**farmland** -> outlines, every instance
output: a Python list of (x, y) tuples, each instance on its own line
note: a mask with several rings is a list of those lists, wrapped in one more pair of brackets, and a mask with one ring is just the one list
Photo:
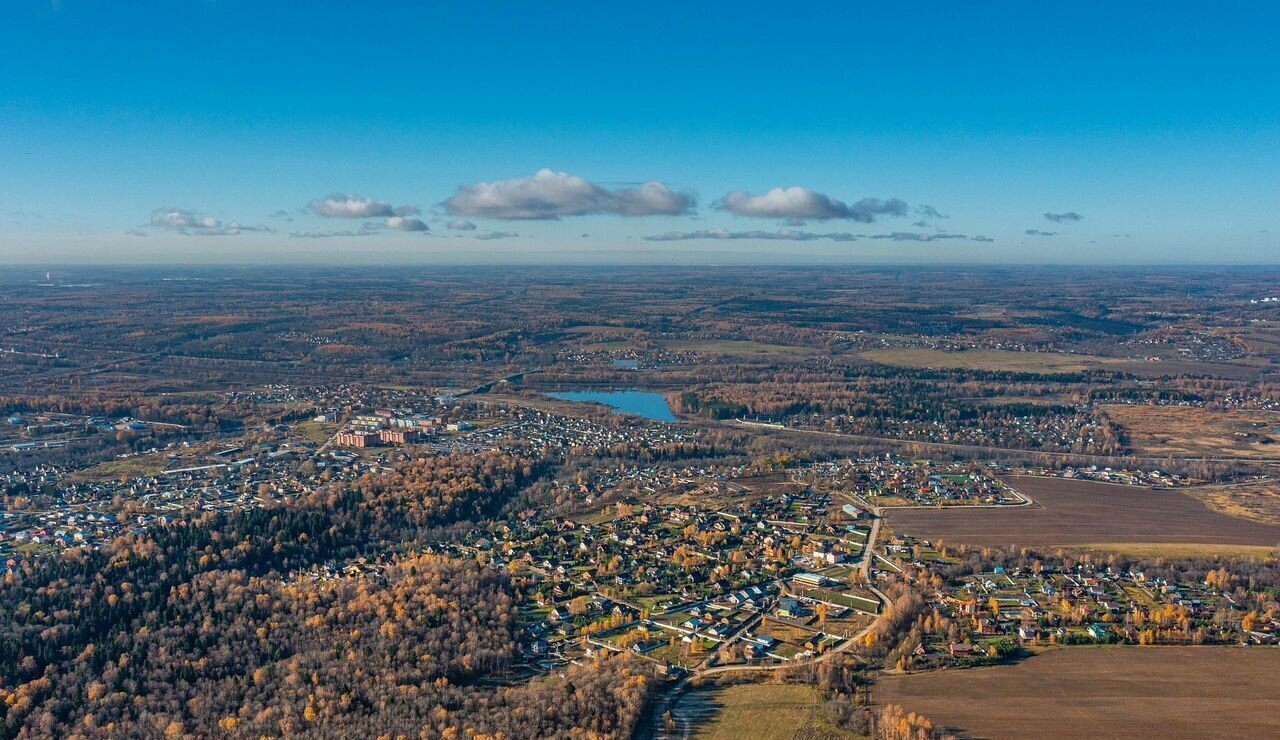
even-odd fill
[(1105, 406), (1104, 412), (1122, 428), (1133, 448), (1143, 454), (1182, 457), (1226, 457), (1251, 459), (1280, 457), (1280, 450), (1276, 443), (1280, 436), (1276, 431), (1280, 424), (1280, 414), (1271, 411), (1251, 410), (1211, 411), (1203, 408), (1172, 406)]
[(890, 348), (865, 351), (859, 354), (863, 359), (897, 367), (1028, 373), (1073, 373), (1091, 370), (1105, 370), (1125, 373), (1141, 377), (1158, 377), (1183, 374), (1216, 376), (1244, 380), (1258, 375), (1260, 367), (1242, 361), (1237, 363), (1173, 361), (1147, 361), (1140, 358), (1113, 357), (1075, 353), (1025, 352), (991, 349), (970, 349), (955, 351), (924, 348)]
[(1233, 516), (1269, 524), (1280, 524), (1280, 484), (1272, 481), (1231, 486), (1204, 486), (1191, 493), (1212, 509)]
[(685, 341), (670, 341), (663, 344), (667, 349), (673, 351), (736, 356), (761, 356), (780, 355), (789, 356), (813, 354), (814, 350), (804, 347), (735, 340), (687, 340)]
[(692, 737), (701, 740), (723, 740), (748, 737), (764, 740), (833, 740), (859, 737), (833, 726), (823, 717), (820, 694), (812, 687), (800, 685), (769, 685), (747, 684), (735, 686), (696, 691), (684, 697), (675, 710), (675, 727), (665, 737)]
[(1089, 737), (1143, 738), (1264, 737), (1274, 734), (1276, 716), (1280, 715), (1280, 698), (1274, 690), (1274, 673), (1280, 665), (1280, 652), (1274, 649), (1196, 648), (1129, 648), (1083, 648), (1051, 651), (1011, 666), (884, 677), (876, 683), (875, 698), (880, 704), (893, 703), (930, 717), (934, 722), (973, 737), (998, 739), (1034, 737), (1047, 739)]
[(1020, 352), (984, 349), (980, 350), (950, 351), (916, 348), (896, 348), (861, 352), (863, 359), (899, 367), (966, 369), (1017, 372), (1053, 373), (1077, 372), (1093, 368), (1125, 366), (1132, 364), (1129, 360), (1068, 353)]
[(1280, 526), (1229, 516), (1207, 508), (1203, 502), (1177, 491), (1159, 490), (1059, 478), (1018, 477), (1013, 485), (1036, 502), (1036, 506), (999, 509), (933, 509), (891, 510), (887, 520), (894, 529), (920, 537), (956, 544), (1062, 546), (1115, 543), (1168, 543), (1273, 546), (1280, 542)]

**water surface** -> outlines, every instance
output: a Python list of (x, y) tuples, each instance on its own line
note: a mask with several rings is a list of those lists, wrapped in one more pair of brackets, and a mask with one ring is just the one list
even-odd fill
[(622, 391), (593, 391), (549, 393), (550, 397), (577, 402), (596, 402), (610, 407), (613, 412), (638, 416), (656, 421), (669, 422), (677, 421), (662, 393), (633, 390)]

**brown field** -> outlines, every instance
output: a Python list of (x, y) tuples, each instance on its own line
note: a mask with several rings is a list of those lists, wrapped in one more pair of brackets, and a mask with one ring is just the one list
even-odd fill
[(821, 628), (825, 633), (846, 637), (854, 636), (872, 623), (876, 618), (851, 612), (849, 617), (841, 619), (829, 619)]
[(1246, 545), (1272, 547), (1280, 545), (1280, 526), (1242, 519), (1214, 511), (1195, 498), (1181, 492), (1057, 478), (1014, 477), (1007, 482), (1036, 501), (1036, 506), (1003, 508), (899, 509), (887, 511), (887, 521), (895, 531), (954, 544), (1043, 546), (1136, 543), (1175, 543), (1205, 545)]
[(1269, 648), (1153, 648), (1121, 647), (1113, 648), (1075, 648), (1050, 651), (1010, 666), (883, 677), (873, 690), (878, 704), (892, 703), (924, 715), (964, 737), (1000, 739), (1147, 738), (1174, 740), (1215, 737), (1256, 738), (1280, 736), (1280, 692), (1276, 691), (1275, 676), (1280, 667), (1280, 650)]
[(658, 735), (664, 738), (696, 738), (700, 740), (712, 740), (750, 738), (761, 740), (833, 740), (858, 737), (831, 724), (824, 716), (821, 697), (815, 688), (802, 685), (745, 684), (734, 686), (693, 691), (682, 698), (674, 711), (676, 721), (674, 730)]
[(959, 351), (950, 351), (919, 348), (892, 348), (860, 352), (862, 358), (884, 364), (903, 367), (963, 369), (1034, 373), (1071, 373), (1094, 369), (1103, 369), (1133, 374), (1142, 377), (1157, 377), (1183, 374), (1206, 375), (1236, 379), (1245, 379), (1256, 377), (1264, 365), (1242, 361), (1235, 363), (1210, 363), (1179, 361), (1149, 362), (1141, 360), (1080, 354), (1043, 352), (1023, 352), (983, 349)]
[(73, 473), (68, 479), (77, 482), (102, 482), (112, 480), (124, 481), (139, 476), (149, 476), (156, 475), (166, 469), (168, 460), (160, 454), (138, 456), (123, 460), (109, 460)]
[(759, 475), (730, 479), (727, 483), (748, 488), (754, 497), (774, 496), (785, 493), (794, 493), (798, 490), (803, 490), (804, 486), (795, 482), (789, 473), (770, 473), (772, 474)]
[(674, 487), (661, 493), (663, 503), (670, 503), (680, 505), (697, 505), (705, 507), (719, 508), (732, 506), (759, 499), (784, 493), (794, 493), (803, 488), (801, 484), (795, 483), (787, 473), (772, 474), (737, 478), (705, 485), (688, 484)]
[(800, 645), (811, 638), (816, 634), (816, 629), (807, 629), (773, 619), (766, 618), (756, 631), (758, 634), (771, 636), (780, 641)]
[(1077, 547), (1082, 551), (1096, 552), (1101, 551), (1148, 559), (1168, 558), (1223, 557), (1233, 557), (1264, 561), (1274, 560), (1279, 552), (1275, 546), (1165, 543), (1091, 543), (1086, 546)]
[(1280, 413), (1247, 410), (1215, 411), (1191, 407), (1129, 406), (1118, 405), (1103, 407), (1109, 417), (1124, 429), (1130, 443), (1138, 452), (1149, 455), (1183, 457), (1227, 457), (1247, 459), (1266, 458), (1280, 458), (1280, 434), (1275, 433), (1280, 426)]
[(1280, 351), (1280, 323), (1267, 321), (1253, 324), (1239, 336), (1246, 342), (1251, 351), (1264, 354), (1272, 354)]
[(1267, 481), (1233, 486), (1205, 486), (1188, 492), (1212, 509), (1232, 516), (1270, 524), (1280, 525), (1280, 481)]
[(296, 425), (295, 431), (301, 432), (304, 439), (318, 444), (322, 444), (329, 440), (329, 438), (341, 428), (339, 425), (335, 424), (312, 421), (307, 421)]
[(860, 352), (862, 358), (888, 365), (923, 368), (925, 367), (1037, 373), (1075, 372), (1104, 366), (1115, 369), (1135, 363), (1122, 358), (1110, 358), (1078, 354), (1009, 351), (978, 349), (958, 352), (918, 348), (895, 348)]
[(1180, 375), (1201, 375), (1239, 380), (1256, 379), (1262, 372), (1268, 370), (1271, 366), (1267, 360), (1259, 358), (1244, 358), (1227, 362), (1201, 362), (1186, 360), (1167, 360), (1159, 362), (1132, 362), (1125, 367), (1109, 368), (1146, 378), (1170, 377)]
[(670, 340), (663, 342), (665, 348), (672, 351), (683, 351), (734, 356), (762, 356), (777, 355), (790, 356), (815, 354), (817, 350), (808, 347), (773, 344), (739, 340)]

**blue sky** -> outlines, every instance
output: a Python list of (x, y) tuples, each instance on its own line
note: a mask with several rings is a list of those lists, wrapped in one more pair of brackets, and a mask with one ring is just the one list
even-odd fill
[(1280, 253), (1280, 56), (1274, 49), (1280, 3), (1211, 5), (1174, 2), (954, 3), (707, 4), (507, 3), (308, 2), (12, 0), (0, 7), (0, 260), (29, 263), (124, 262), (1036, 262), (1278, 262)]

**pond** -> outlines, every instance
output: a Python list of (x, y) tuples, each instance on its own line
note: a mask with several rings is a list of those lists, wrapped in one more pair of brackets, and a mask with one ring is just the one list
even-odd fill
[(595, 391), (548, 393), (550, 397), (577, 402), (596, 402), (610, 407), (614, 413), (628, 414), (663, 422), (674, 422), (678, 420), (672, 412), (663, 394), (654, 392), (631, 390), (621, 391)]

